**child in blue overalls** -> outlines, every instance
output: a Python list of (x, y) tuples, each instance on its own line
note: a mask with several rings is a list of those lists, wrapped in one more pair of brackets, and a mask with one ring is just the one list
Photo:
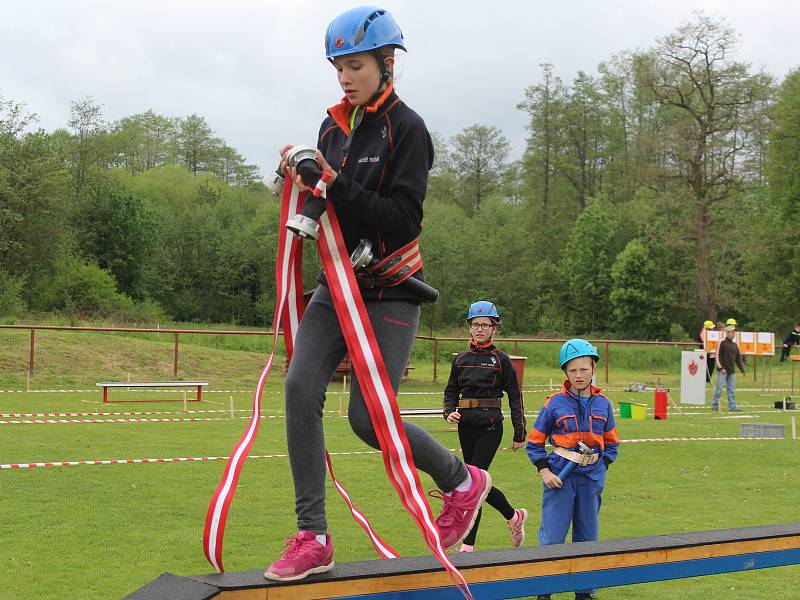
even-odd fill
[[(560, 365), (567, 377), (562, 390), (546, 399), (532, 430), (528, 434), (526, 449), (530, 459), (536, 467), (543, 481), (542, 515), (539, 536), (540, 545), (563, 544), (571, 524), (573, 542), (597, 540), (602, 491), (604, 487), (607, 468), (617, 457), (619, 443), (611, 403), (592, 383), (599, 355), (595, 347), (584, 339), (573, 339), (564, 343), (560, 351)], [(576, 591), (575, 600), (591, 600), (594, 590)], [(571, 462), (578, 463), (563, 480), (557, 475)], [(579, 440), (593, 451), (588, 457), (580, 452)], [(554, 451), (548, 455), (544, 447), (548, 437)], [(550, 600), (550, 594), (539, 595), (536, 600)]]

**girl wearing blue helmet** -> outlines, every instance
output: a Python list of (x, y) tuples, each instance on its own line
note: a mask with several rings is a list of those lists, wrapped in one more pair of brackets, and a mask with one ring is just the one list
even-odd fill
[[(503, 393), (507, 394), (513, 428), (512, 452), (525, 446), (526, 424), (519, 382), (509, 356), (494, 346), (493, 336), (500, 322), (499, 312), (493, 303), (485, 301), (472, 303), (467, 312), (467, 321), (471, 338), (469, 348), (454, 358), (448, 383), (444, 391), (443, 416), (450, 423), (458, 424), (459, 440), (465, 462), (487, 471), (500, 445), (503, 435), (503, 415), (501, 407)], [(493, 486), (485, 501), (503, 515), (510, 530), (512, 546), (519, 547), (525, 539), (525, 524), (528, 514), (526, 509), (513, 509), (501, 490)], [(461, 546), (460, 552), (473, 552), (480, 520), (480, 511), (474, 525)]]
[[(398, 97), (393, 86), (394, 51), (405, 50), (405, 38), (393, 17), (383, 9), (367, 6), (346, 11), (331, 22), (325, 36), (326, 58), (334, 65), (344, 98), (330, 109), (319, 130), (316, 157), (322, 169), (330, 175), (326, 195), (333, 202), (348, 251), (352, 253), (363, 240), (369, 240), (378, 260), (387, 262), (416, 253), (429, 171), (433, 160), (433, 143), (423, 120)], [(265, 578), (282, 581), (301, 579), (309, 574), (329, 571), (333, 566), (333, 542), (327, 531), (325, 504), (326, 469), (322, 417), (327, 386), (347, 349), (323, 272), (297, 330), (294, 352), (285, 381), (287, 443), (294, 484), (298, 533), (291, 537), (281, 557), (266, 569)], [(491, 488), (491, 477), (482, 469), (466, 465), (435, 440), (426, 430), (408, 422), (404, 424), (416, 467), (429, 474), (443, 492), (444, 505), (436, 523), (446, 549), (460, 543), (472, 527), (479, 508)], [(360, 279), (359, 286), (392, 386), (396, 393), (411, 352), (419, 320), (420, 300), (409, 286), (396, 285), (401, 282), (372, 277)], [(380, 448), (358, 381), (352, 382), (347, 416), (355, 433), (371, 447)], [(292, 178), (301, 189), (308, 189), (294, 168), (288, 168), (284, 159), (292, 145), (281, 148), (281, 173)], [(422, 280), (421, 261), (415, 262), (412, 276)]]
[[(547, 398), (528, 437), (527, 450), (543, 481), (542, 513), (539, 541), (540, 545), (563, 544), (571, 524), (573, 542), (598, 540), (599, 514), (607, 467), (617, 458), (619, 444), (611, 402), (592, 382), (599, 356), (596, 348), (585, 339), (570, 339), (562, 345), (559, 355), (559, 363), (567, 378), (561, 391)], [(593, 590), (576, 591), (575, 600), (591, 600)], [(578, 464), (566, 475), (565, 467), (570, 461)], [(548, 455), (544, 447), (548, 439), (554, 450)], [(537, 600), (550, 600), (550, 594), (539, 595)]]

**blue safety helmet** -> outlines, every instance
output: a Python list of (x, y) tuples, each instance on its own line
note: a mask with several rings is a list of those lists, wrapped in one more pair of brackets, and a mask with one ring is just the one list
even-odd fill
[(469, 306), (467, 314), (466, 320), (470, 322), (473, 318), (480, 317), (489, 317), (496, 323), (500, 323), (500, 316), (496, 307), (493, 303), (486, 301), (477, 301)]
[(374, 6), (362, 6), (350, 10), (336, 17), (329, 25), (325, 37), (325, 44), (326, 56), (331, 61), (337, 57), (364, 51), (373, 51), (386, 46), (391, 46), (406, 50), (403, 35), (397, 23), (388, 11)]
[(572, 360), (579, 357), (588, 356), (592, 357), (595, 362), (599, 361), (599, 355), (597, 349), (587, 341), (579, 338), (575, 338), (567, 341), (562, 345), (559, 355), (560, 368), (563, 370), (565, 365)]

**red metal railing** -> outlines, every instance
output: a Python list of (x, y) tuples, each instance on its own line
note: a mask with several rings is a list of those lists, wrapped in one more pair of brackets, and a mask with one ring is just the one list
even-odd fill
[[(630, 340), (610, 340), (601, 339), (597, 340), (590, 340), (594, 345), (604, 344), (603, 356), (605, 383), (608, 383), (608, 377), (610, 358), (609, 346), (613, 344), (636, 345), (654, 345), (678, 347), (696, 348), (702, 344), (691, 342), (677, 342)], [(433, 382), (437, 381), (438, 369), (439, 342), (456, 341), (468, 342), (470, 338), (462, 337), (448, 337), (416, 336), (416, 339), (421, 339), (433, 341), (434, 347), (433, 370)], [(569, 338), (496, 338), (497, 343), (514, 343), (514, 354), (519, 354), (519, 343), (563, 343)]]
[[(34, 371), (35, 345), (35, 331), (40, 330), (73, 331), (153, 333), (166, 333), (174, 335), (173, 363), (173, 377), (178, 376), (180, 334), (252, 335), (273, 335), (273, 331), (269, 330), (254, 331), (250, 330), (206, 330), (116, 327), (88, 327), (29, 325), (0, 325), (0, 329), (15, 329), (30, 330), (30, 340), (28, 373), (32, 376)], [(608, 383), (608, 378), (610, 359), (610, 345), (616, 344), (633, 345), (650, 345), (695, 348), (701, 344), (692, 342), (674, 342), (627, 340), (600, 340), (589, 340), (596, 345), (603, 345), (603, 356), (605, 383)], [(415, 339), (433, 341), (433, 382), (438, 381), (439, 342), (466, 342), (470, 339), (466, 337), (439, 337), (418, 335)], [(567, 338), (497, 338), (498, 343), (514, 343), (514, 354), (519, 354), (519, 343), (563, 343)]]
[(0, 325), (0, 329), (30, 329), (30, 340), (28, 373), (32, 376), (34, 372), (35, 340), (35, 330), (77, 331), (108, 332), (162, 333), (174, 333), (173, 368), (173, 376), (177, 379), (179, 358), (179, 341), (181, 333), (191, 334), (252, 335), (273, 335), (272, 331), (224, 330), (197, 330), (175, 329), (147, 328), (107, 327), (85, 327), (63, 326), (23, 325)]

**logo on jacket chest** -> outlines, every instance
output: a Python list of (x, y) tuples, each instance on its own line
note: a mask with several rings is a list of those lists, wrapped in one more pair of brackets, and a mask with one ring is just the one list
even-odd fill
[(359, 164), (364, 163), (376, 163), (380, 162), (380, 156), (362, 156), (364, 157), (360, 157), (357, 161)]

